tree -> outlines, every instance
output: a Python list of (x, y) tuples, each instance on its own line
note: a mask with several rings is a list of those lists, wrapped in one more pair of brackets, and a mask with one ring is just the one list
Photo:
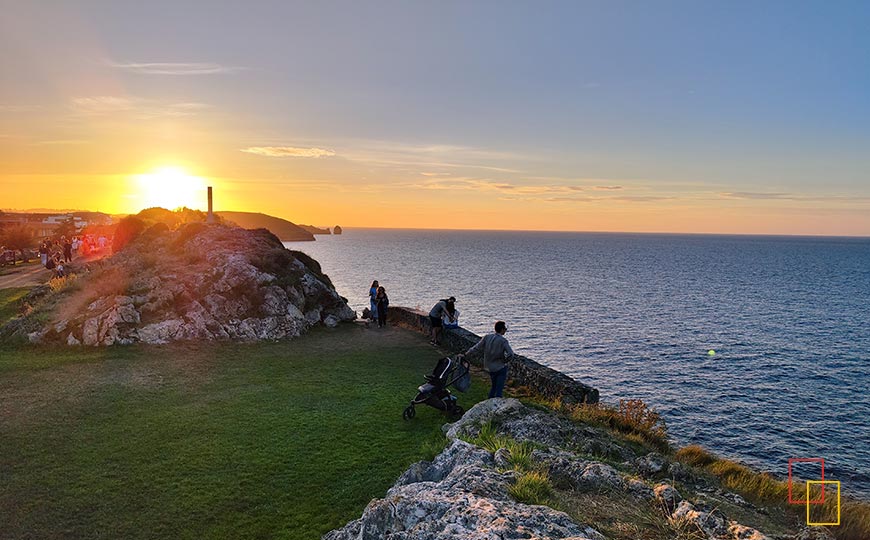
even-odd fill
[(68, 218), (62, 222), (59, 227), (55, 233), (57, 237), (64, 236), (70, 240), (75, 235), (76, 229), (75, 224), (73, 218)]
[(34, 244), (34, 239), (30, 231), (26, 226), (20, 225), (15, 225), (4, 228), (0, 237), (0, 244), (4, 245), (9, 249), (22, 251), (22, 259), (28, 263), (28, 251)]

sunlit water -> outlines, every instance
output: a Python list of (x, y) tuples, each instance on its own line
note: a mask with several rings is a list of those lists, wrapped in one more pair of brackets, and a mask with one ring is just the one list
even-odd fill
[(826, 478), (843, 481), (843, 493), (870, 498), (870, 239), (506, 232), (447, 232), (392, 230), (349, 230), (340, 236), (318, 236), (316, 242), (286, 243), (317, 258), (338, 289), (359, 312), (367, 305), (367, 290), (373, 278), (386, 287), (392, 304), (429, 309), (439, 298), (455, 295), (463, 326), (483, 335), (497, 318), (506, 320), (515, 350), (600, 389), (602, 399), (641, 398), (664, 414), (673, 440), (679, 444), (698, 443), (723, 455), (784, 476), (789, 457), (824, 457)]

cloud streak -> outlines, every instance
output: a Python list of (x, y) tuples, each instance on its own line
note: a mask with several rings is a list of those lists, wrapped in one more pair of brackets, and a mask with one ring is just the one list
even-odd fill
[(251, 147), (240, 149), (242, 152), (269, 157), (279, 157), (312, 158), (331, 157), (337, 155), (333, 150), (314, 147), (309, 148), (284, 146), (265, 146), (263, 147)]
[(234, 72), (243, 69), (239, 67), (225, 66), (217, 63), (207, 62), (160, 62), (138, 63), (127, 63), (109, 62), (109, 66), (133, 73), (149, 75), (191, 76), (221, 74)]
[(192, 102), (169, 103), (135, 97), (115, 96), (86, 96), (71, 99), (71, 108), (74, 113), (81, 116), (107, 116), (121, 114), (129, 114), (139, 119), (146, 119), (164, 117), (181, 117), (192, 116), (203, 110), (211, 108), (208, 104)]

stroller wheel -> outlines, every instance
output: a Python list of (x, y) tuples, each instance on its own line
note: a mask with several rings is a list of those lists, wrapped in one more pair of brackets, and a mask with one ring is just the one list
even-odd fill
[(451, 418), (458, 420), (460, 418), (461, 418), (464, 413), (464, 408), (458, 405), (456, 405), (450, 410), (449, 414)]
[(405, 420), (409, 420), (415, 417), (416, 413), (415, 409), (413, 405), (409, 405), (403, 412), (403, 417)]

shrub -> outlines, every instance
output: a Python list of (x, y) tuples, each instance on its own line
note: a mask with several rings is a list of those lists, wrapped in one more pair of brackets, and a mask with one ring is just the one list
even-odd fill
[(649, 407), (641, 400), (620, 400), (618, 407), (603, 404), (567, 406), (562, 407), (575, 420), (589, 424), (603, 426), (627, 435), (632, 434), (638, 436), (648, 444), (662, 451), (668, 451), (667, 428), (665, 423), (657, 411)]
[(552, 488), (550, 484), (548, 475), (544, 472), (532, 471), (520, 475), (515, 484), (511, 485), (508, 489), (509, 494), (519, 502), (527, 504), (533, 504), (540, 505), (547, 504), (552, 494)]
[(680, 461), (689, 465), (701, 467), (704, 467), (713, 463), (718, 459), (715, 456), (700, 446), (696, 445), (692, 445), (679, 449), (675, 454), (675, 458)]
[(73, 286), (77, 279), (77, 274), (71, 274), (61, 277), (55, 277), (49, 280), (48, 284), (51, 289), (52, 293), (57, 293)]
[(112, 249), (115, 254), (121, 250), (140, 234), (142, 233), (146, 226), (142, 220), (133, 216), (128, 216), (121, 220), (116, 227), (112, 243)]

